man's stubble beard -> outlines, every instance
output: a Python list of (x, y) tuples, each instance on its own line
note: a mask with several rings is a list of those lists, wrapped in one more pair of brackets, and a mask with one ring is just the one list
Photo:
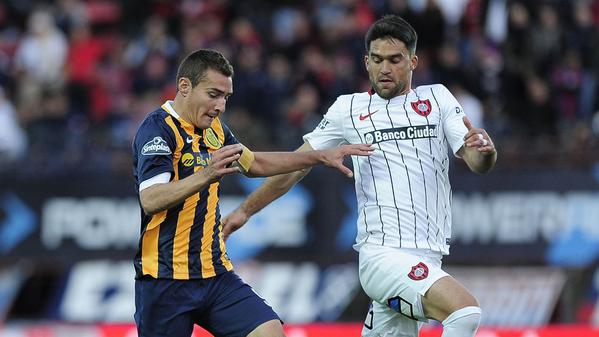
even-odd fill
[(381, 98), (389, 100), (400, 95), (400, 93), (404, 90), (405, 86), (403, 87), (399, 84), (395, 84), (395, 87), (386, 93), (387, 94), (382, 93), (382, 90), (377, 86), (377, 82), (370, 78), (371, 86), (374, 90)]

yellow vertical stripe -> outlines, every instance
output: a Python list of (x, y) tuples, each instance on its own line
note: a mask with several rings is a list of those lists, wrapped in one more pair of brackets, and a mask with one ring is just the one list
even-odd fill
[[(196, 207), (200, 197), (200, 193), (195, 193), (186, 199), (182, 209), (179, 213), (174, 240), (172, 256), (173, 262), (173, 278), (178, 279), (189, 279), (189, 251), (190, 235), (195, 219)], [(192, 149), (194, 156), (194, 173), (199, 169), (195, 162), (195, 154), (199, 152), (199, 138), (194, 135), (194, 127), (183, 121), (181, 125), (188, 136), (193, 138), (192, 145)]]
[(142, 257), (141, 255), (142, 270), (144, 275), (150, 275), (156, 279), (158, 276), (158, 241), (160, 229), (160, 225), (166, 218), (167, 211), (166, 210), (152, 216), (151, 220), (148, 224), (142, 240)]
[(173, 117), (169, 115), (165, 119), (165, 121), (169, 126), (172, 130), (175, 136), (176, 142), (176, 148), (173, 154), (174, 181), (179, 180), (179, 176), (178, 167), (180, 159), (182, 155), (181, 151), (183, 147), (183, 140), (179, 132), (177, 127), (174, 122)]
[(203, 234), (201, 242), (201, 253), (202, 275), (203, 278), (211, 277), (216, 275), (212, 259), (212, 248), (214, 231), (214, 227), (216, 215), (216, 206), (218, 202), (218, 189), (219, 183), (217, 182), (210, 185), (208, 194), (206, 214), (205, 215), (203, 230)]
[(215, 132), (217, 136), (221, 143), (222, 144), (224, 144), (224, 130), (221, 123), (219, 118), (217, 118), (212, 122), (211, 126), (212, 128)]
[(233, 269), (233, 266), (231, 262), (227, 257), (226, 252), (226, 247), (225, 242), (223, 238), (222, 225), (220, 222), (219, 227), (219, 241), (221, 253), (221, 260), (227, 271), (228, 270), (229, 271)]
[(183, 208), (179, 213), (173, 247), (173, 278), (178, 279), (189, 279), (189, 266), (188, 262), (189, 244), (191, 229), (193, 225), (195, 216), (195, 210), (199, 197), (199, 193), (196, 193), (185, 200)]

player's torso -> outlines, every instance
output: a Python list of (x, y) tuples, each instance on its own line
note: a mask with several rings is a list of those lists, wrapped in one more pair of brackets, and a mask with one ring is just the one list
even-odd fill
[[(423, 170), (432, 172), (436, 169), (442, 169), (441, 165), (447, 157), (447, 145), (444, 138), (444, 132), (440, 107), (433, 92), (426, 87), (417, 91), (413, 90), (406, 95), (399, 96), (389, 100), (365, 93), (355, 95), (348, 111), (348, 117), (344, 122), (344, 138), (350, 143), (366, 143), (373, 144), (376, 150), (370, 159), (376, 162), (382, 161), (403, 166), (407, 165), (409, 170), (421, 171), (420, 164)], [(418, 167), (411, 165), (412, 160)]]
[(444, 135), (442, 106), (430, 86), (418, 88), (407, 94), (388, 100), (366, 93), (354, 95), (348, 109), (348, 118), (344, 118), (343, 132), (345, 140), (350, 143), (369, 143), (374, 145), (376, 151), (369, 157), (353, 157), (354, 169), (356, 180), (356, 192), (360, 209), (360, 226), (358, 240), (399, 247), (432, 249), (438, 251), (444, 251), (446, 229), (448, 225), (448, 198), (450, 193), (447, 174), (448, 158), (448, 144)]
[[(220, 233), (220, 215), (218, 207), (218, 181), (188, 197), (182, 202), (162, 212), (142, 218), (142, 236), (140, 240), (140, 248), (135, 264), (138, 276), (145, 275), (161, 278), (185, 279), (210, 277), (232, 269), (232, 265), (228, 259)], [(213, 152), (225, 145), (225, 131), (218, 120), (208, 129), (200, 130), (185, 122), (162, 113), (156, 128), (158, 136), (144, 144), (139, 151), (141, 157), (151, 153), (152, 149), (163, 145), (168, 147), (167, 158), (172, 161), (167, 165), (172, 167), (172, 181), (182, 180), (204, 169), (210, 164)]]

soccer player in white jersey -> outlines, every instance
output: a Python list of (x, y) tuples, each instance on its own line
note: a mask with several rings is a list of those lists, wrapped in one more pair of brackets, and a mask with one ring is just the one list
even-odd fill
[[(371, 91), (340, 96), (330, 108), (320, 124), (314, 131), (304, 136), (305, 143), (298, 151), (329, 148), (345, 143), (372, 143), (376, 148), (371, 157), (352, 157), (359, 214), (355, 249), (359, 251), (359, 270), (361, 285), (373, 302), (362, 331), (362, 336), (386, 336), (417, 337), (423, 321), (433, 319), (443, 323), (443, 337), (473, 337), (478, 329), (481, 313), (478, 302), (468, 290), (441, 268), (442, 255), (448, 254), (451, 234), (451, 190), (448, 177), (449, 152), (463, 159), (474, 173), (485, 173), (493, 168), (497, 155), (492, 141), (485, 130), (473, 127), (458, 102), (445, 86), (439, 84), (411, 87), (412, 73), (418, 63), (416, 52), (417, 34), (407, 21), (391, 14), (375, 22), (366, 34), (365, 43), (366, 47), (365, 64), (372, 87)], [(309, 171), (305, 170), (270, 178), (223, 221), (225, 237), (239, 228), (255, 213), (287, 191)]]

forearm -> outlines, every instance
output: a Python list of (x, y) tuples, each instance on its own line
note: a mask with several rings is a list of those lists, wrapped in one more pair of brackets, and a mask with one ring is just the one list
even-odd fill
[(140, 196), (141, 203), (145, 213), (151, 215), (163, 211), (181, 203), (190, 196), (209, 185), (209, 181), (200, 173), (196, 173), (184, 179), (167, 183), (153, 185), (141, 191)]
[(322, 151), (310, 150), (309, 151), (293, 152), (255, 152), (255, 159), (250, 168), (248, 175), (257, 177), (258, 176), (271, 176), (289, 173), (312, 167), (313, 166), (324, 162), (324, 157)]
[(274, 176), (267, 178), (263, 184), (259, 188), (249, 195), (243, 203), (239, 207), (248, 217), (258, 212), (269, 204), (283, 195), (287, 192), (298, 182), (310, 172), (310, 167), (302, 170), (296, 171), (291, 173)]
[(464, 160), (472, 171), (479, 174), (483, 174), (488, 172), (494, 167), (497, 157), (497, 152), (493, 152), (492, 154), (484, 154), (480, 152), (475, 148), (464, 148), (463, 158)]
[[(256, 213), (276, 199), (280, 197), (288, 191), (298, 182), (306, 176), (310, 170), (310, 168), (304, 168), (291, 173), (277, 175), (267, 178), (263, 184), (247, 198), (239, 207), (248, 217)], [(310, 144), (305, 143), (293, 153), (293, 156), (303, 155), (304, 153), (314, 152)]]

